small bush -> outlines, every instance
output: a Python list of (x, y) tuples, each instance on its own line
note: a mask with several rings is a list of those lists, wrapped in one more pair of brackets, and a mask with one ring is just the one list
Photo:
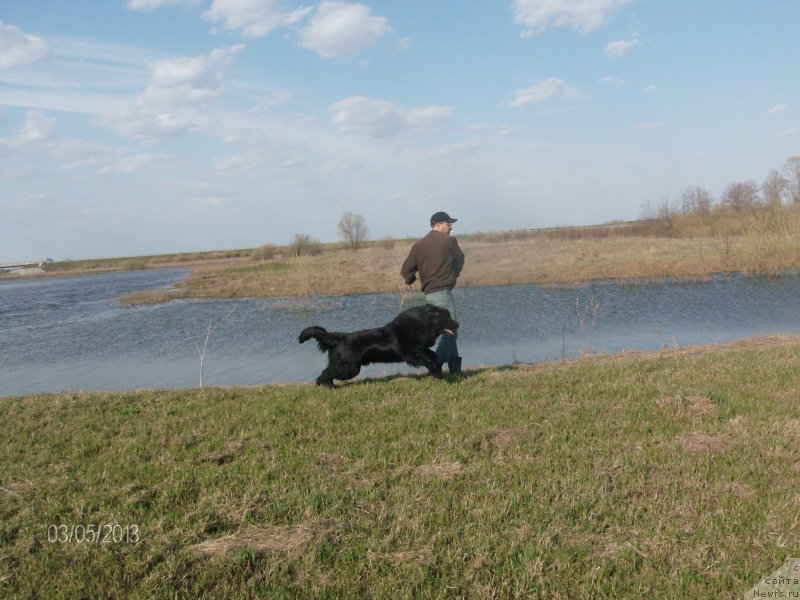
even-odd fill
[(302, 256), (319, 255), (322, 251), (322, 246), (321, 242), (306, 234), (296, 234), (289, 248), (290, 255), (295, 257)]
[(254, 260), (258, 261), (269, 260), (273, 259), (277, 253), (277, 249), (274, 245), (270, 244), (264, 244), (251, 251), (250, 256)]

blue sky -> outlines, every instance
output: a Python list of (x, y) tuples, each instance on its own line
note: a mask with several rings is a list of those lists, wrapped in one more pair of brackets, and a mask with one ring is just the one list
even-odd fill
[(643, 204), (677, 199), (685, 188), (699, 184), (717, 197), (729, 183), (752, 179), (759, 183), (800, 151), (799, 1), (795, 0), (459, 0), (295, 2), (291, 0), (0, 0), (0, 262), (29, 259), (107, 257), (287, 244), (298, 232), (335, 242), (338, 219), (347, 211), (363, 214), (374, 238), (423, 236), (431, 213), (444, 209), (459, 220), (453, 233), (589, 224), (638, 218)]

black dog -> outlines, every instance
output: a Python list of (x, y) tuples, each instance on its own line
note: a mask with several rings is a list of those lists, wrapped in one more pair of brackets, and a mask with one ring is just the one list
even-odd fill
[(312, 338), (317, 340), (321, 352), (328, 352), (329, 363), (316, 380), (317, 384), (334, 387), (334, 380), (347, 380), (358, 376), (361, 366), (373, 363), (405, 362), (414, 367), (426, 367), (433, 376), (441, 377), (441, 366), (434, 352), (430, 350), (439, 335), (452, 335), (460, 325), (452, 319), (448, 310), (429, 305), (425, 305), (404, 311), (384, 327), (363, 330), (350, 333), (330, 332), (319, 326), (307, 327), (299, 336), (300, 344)]

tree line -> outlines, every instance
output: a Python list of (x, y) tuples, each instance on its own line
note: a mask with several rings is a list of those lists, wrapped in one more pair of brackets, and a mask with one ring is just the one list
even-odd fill
[[(800, 208), (800, 156), (793, 156), (786, 160), (781, 170), (772, 169), (761, 184), (751, 179), (729, 183), (717, 199), (703, 186), (693, 185), (686, 188), (677, 200), (665, 198), (655, 203), (647, 202), (641, 208), (640, 219), (643, 223), (644, 230), (636, 229), (635, 235), (654, 234), (671, 236), (691, 233), (691, 228), (698, 228), (698, 223), (707, 225), (716, 218), (723, 219), (751, 213), (759, 210), (790, 206)], [(362, 215), (351, 212), (345, 212), (338, 223), (336, 231), (347, 247), (354, 251), (362, 247), (370, 238), (370, 232)], [(321, 254), (324, 244), (307, 234), (297, 233), (287, 248), (291, 256), (303, 256)], [(258, 249), (258, 259), (270, 259), (277, 250), (274, 246), (266, 245)], [(623, 229), (629, 230), (633, 224), (628, 223)], [(603, 237), (610, 232), (603, 231)], [(648, 222), (652, 226), (644, 227)]]
[(689, 215), (697, 217), (710, 217), (716, 211), (741, 213), (767, 207), (776, 207), (788, 205), (800, 206), (800, 155), (788, 158), (781, 171), (773, 169), (760, 185), (753, 179), (730, 183), (716, 200), (708, 190), (700, 186), (688, 186), (677, 201), (663, 199), (655, 204), (647, 203), (642, 207), (641, 218), (645, 220), (668, 220), (679, 215)]

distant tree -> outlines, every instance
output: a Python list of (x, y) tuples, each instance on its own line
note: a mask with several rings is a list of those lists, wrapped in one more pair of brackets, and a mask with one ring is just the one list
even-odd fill
[(710, 193), (705, 189), (699, 186), (690, 186), (683, 191), (681, 198), (681, 213), (705, 217), (710, 214), (713, 199)]
[(369, 230), (362, 215), (350, 212), (346, 212), (342, 217), (338, 224), (338, 230), (339, 236), (345, 240), (353, 251), (357, 250), (363, 242), (369, 239)]
[(662, 197), (658, 202), (648, 201), (642, 205), (640, 211), (640, 219), (650, 222), (649, 228), (657, 235), (664, 236), (669, 236), (673, 235), (675, 221), (679, 211), (675, 203), (671, 202), (668, 197)]
[(783, 169), (783, 174), (787, 181), (787, 192), (793, 204), (800, 204), (800, 156), (794, 156), (787, 159)]
[(750, 210), (757, 207), (761, 202), (759, 195), (759, 187), (754, 180), (743, 181), (730, 184), (720, 198), (720, 203), (724, 206), (734, 211), (739, 212)]
[(761, 187), (764, 203), (769, 206), (778, 206), (790, 200), (789, 183), (787, 179), (777, 171), (773, 169), (766, 178)]

